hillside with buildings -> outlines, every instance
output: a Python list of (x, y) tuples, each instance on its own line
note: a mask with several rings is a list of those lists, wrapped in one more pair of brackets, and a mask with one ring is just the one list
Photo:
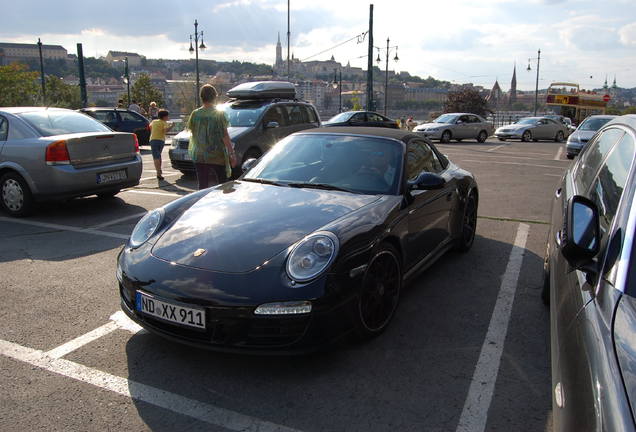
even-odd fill
[[(301, 61), (292, 54), (289, 65), (282, 55), (282, 47), (279, 38), (271, 65), (235, 61), (225, 62), (199, 59), (200, 82), (214, 84), (221, 93), (242, 82), (259, 80), (288, 79), (297, 85), (297, 97), (313, 103), (324, 118), (357, 105), (366, 105), (366, 70), (339, 62), (333, 55), (327, 60)], [(115, 51), (109, 51), (105, 57), (84, 59), (89, 105), (114, 106), (126, 91), (124, 80), (125, 62), (127, 58), (131, 84), (142, 74), (148, 74), (153, 85), (162, 92), (168, 109), (175, 113), (185, 113), (191, 108), (195, 97), (195, 60), (149, 59), (139, 53)], [(453, 84), (430, 77), (422, 78), (403, 72), (388, 71), (388, 84), (385, 91), (385, 71), (374, 66), (374, 97), (377, 111), (384, 111), (386, 98), (388, 115), (394, 117), (409, 115), (424, 118), (441, 110), (448, 93), (463, 88), (473, 88), (488, 100), (490, 109), (496, 112), (529, 111), (534, 103), (534, 91), (526, 92), (517, 90), (516, 67), (513, 67), (509, 89), (505, 92), (496, 80), (491, 90), (471, 84)], [(45, 74), (60, 77), (68, 84), (79, 85), (77, 56), (59, 45), (42, 45), (42, 57)], [(25, 63), (32, 71), (39, 71), (40, 65), (39, 48), (37, 44), (0, 43), (0, 66), (16, 62)], [(615, 85), (598, 90), (612, 92), (612, 103), (619, 107), (636, 105), (636, 89), (628, 90), (619, 88)]]

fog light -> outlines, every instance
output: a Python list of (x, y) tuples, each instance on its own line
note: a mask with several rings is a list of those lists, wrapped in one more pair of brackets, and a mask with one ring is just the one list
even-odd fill
[(294, 301), (292, 302), (282, 302), (262, 304), (255, 309), (254, 313), (258, 315), (279, 315), (302, 314), (310, 313), (312, 309), (311, 301)]

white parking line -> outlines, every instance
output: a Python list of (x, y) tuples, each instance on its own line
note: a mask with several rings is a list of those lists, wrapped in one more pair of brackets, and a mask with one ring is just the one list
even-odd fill
[(128, 189), (130, 190), (125, 190), (121, 192), (131, 193), (146, 194), (150, 195), (171, 196), (175, 197), (174, 196), (178, 197), (183, 195), (175, 193), (165, 192), (144, 191), (132, 189)]
[(141, 212), (143, 213), (138, 213), (113, 220), (100, 224), (96, 225), (91, 228), (96, 229), (98, 229), (113, 225), (115, 225), (130, 219), (136, 218), (140, 218), (146, 214), (148, 212)]
[(485, 430), (489, 410), (498, 373), (519, 276), (525, 252), (525, 247), (529, 231), (529, 225), (521, 223), (518, 228), (516, 236), (502, 280), (499, 292), (487, 332), (473, 376), (456, 432), (481, 432)]
[(495, 151), (500, 148), (505, 146), (507, 144), (502, 144), (487, 150), (487, 152), (491, 152)]
[(211, 405), (135, 381), (117, 376), (64, 359), (52, 357), (41, 351), (26, 347), (0, 339), (0, 355), (35, 366), (41, 369), (104, 389), (135, 400), (143, 402), (214, 425), (234, 431), (283, 432), (294, 432), (294, 429), (229, 410)]
[(46, 356), (57, 359), (62, 357), (78, 349), (83, 346), (108, 334), (119, 328), (119, 326), (116, 322), (112, 321), (92, 331), (78, 337), (43, 354)]
[(99, 230), (92, 228), (80, 228), (71, 226), (47, 223), (14, 218), (0, 217), (0, 221), (4, 222), (20, 224), (38, 227), (47, 228), (63, 231), (68, 231), (109, 237), (121, 239), (128, 239), (130, 235), (108, 232)]
[(563, 153), (563, 146), (560, 146), (554, 158), (554, 160), (561, 160), (561, 157)]
[(532, 164), (516, 162), (493, 161), (463, 159), (462, 162), (468, 162), (483, 163), (494, 164), (515, 165), (532, 167), (536, 167), (549, 168), (562, 170), (566, 169), (564, 167), (544, 165), (536, 164)]

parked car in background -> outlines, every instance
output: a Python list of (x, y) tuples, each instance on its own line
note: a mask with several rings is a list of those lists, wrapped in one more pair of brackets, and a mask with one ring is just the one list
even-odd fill
[(414, 131), (430, 139), (440, 140), (443, 143), (448, 143), (452, 140), (460, 142), (464, 139), (474, 139), (478, 142), (482, 143), (493, 133), (493, 126), (483, 118), (475, 114), (467, 113), (446, 113), (436, 118), (433, 122), (421, 124), (415, 127)]
[(601, 128), (566, 172), (552, 199), (551, 227), (546, 248), (543, 301), (550, 304), (552, 373), (552, 422), (554, 431), (634, 431), (636, 410), (636, 233), (636, 115), (616, 117)]
[(95, 107), (81, 108), (79, 111), (90, 116), (104, 124), (114, 131), (136, 133), (139, 145), (149, 145), (149, 138), (150, 134), (149, 125), (149, 120), (140, 114), (136, 112), (124, 109)]
[(552, 119), (563, 124), (567, 127), (569, 134), (571, 134), (576, 128), (573, 124), (571, 119), (568, 117), (561, 115), (545, 115), (544, 117)]
[[(253, 158), (258, 158), (269, 150), (276, 142), (292, 133), (306, 129), (319, 127), (320, 123), (319, 115), (312, 104), (294, 99), (289, 97), (289, 88), (285, 82), (253, 82), (243, 84), (232, 89), (227, 93), (241, 97), (219, 105), (215, 108), (224, 112), (229, 123), (228, 132), (234, 145), (239, 163), (239, 167), (235, 172), (235, 177), (240, 174), (240, 165), (248, 159)], [(194, 165), (188, 152), (190, 130), (184, 130), (176, 135), (173, 139), (172, 146), (169, 150), (169, 157), (173, 168), (185, 173), (194, 173)]]
[(566, 145), (567, 155), (567, 159), (572, 159), (579, 154), (581, 150), (600, 128), (604, 126), (609, 121), (617, 117), (613, 115), (594, 115), (586, 118), (572, 134), (568, 137)]
[(500, 127), (495, 131), (495, 135), (500, 141), (504, 141), (508, 139), (519, 139), (524, 142), (544, 140), (552, 140), (558, 142), (563, 142), (565, 138), (569, 133), (567, 126), (562, 123), (546, 117), (525, 117), (512, 124)]
[(375, 112), (367, 111), (346, 111), (348, 112), (339, 113), (321, 124), (324, 127), (350, 126), (371, 127), (376, 127), (399, 128), (397, 121), (393, 120)]
[[(310, 128), (282, 139), (259, 160), (246, 160), (246, 171), (240, 179), (193, 193), (148, 213), (135, 227), (128, 243), (119, 254), (117, 273), (122, 310), (147, 330), (180, 342), (211, 349), (256, 352), (314, 350), (352, 331), (362, 339), (377, 336), (387, 328), (397, 309), (403, 284), (450, 250), (468, 251), (474, 243), (477, 219), (478, 191), (473, 175), (452, 163), (424, 138), (408, 131), (385, 128)], [(164, 307), (175, 314), (162, 313)]]
[(101, 123), (87, 116), (71, 110), (55, 108), (20, 107), (16, 108), (0, 108), (0, 205), (11, 216), (24, 216), (32, 210), (35, 202), (84, 196), (96, 194), (101, 197), (112, 197), (122, 189), (138, 185), (143, 167), (135, 134), (114, 132)]

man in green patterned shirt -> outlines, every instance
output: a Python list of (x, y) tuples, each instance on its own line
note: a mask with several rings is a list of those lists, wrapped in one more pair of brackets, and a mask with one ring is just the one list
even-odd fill
[(236, 165), (236, 157), (227, 131), (228, 123), (224, 113), (215, 109), (215, 103), (217, 96), (217, 91), (212, 85), (206, 84), (200, 89), (200, 95), (203, 105), (192, 112), (187, 123), (187, 127), (191, 132), (188, 151), (194, 163), (198, 181), (199, 190), (204, 189), (210, 186), (209, 182), (210, 172), (213, 172), (216, 179), (216, 184), (223, 183), (230, 177), (232, 170)]

